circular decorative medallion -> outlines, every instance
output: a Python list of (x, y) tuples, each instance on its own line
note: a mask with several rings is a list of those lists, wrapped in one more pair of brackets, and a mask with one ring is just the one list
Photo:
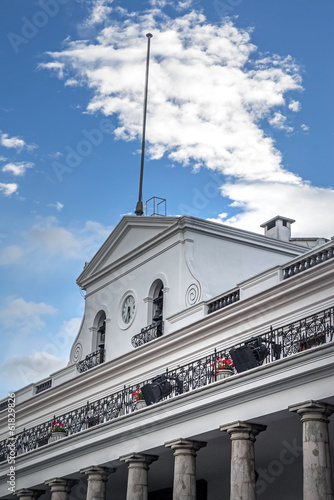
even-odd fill
[(136, 305), (134, 296), (130, 294), (128, 295), (127, 295), (123, 302), (121, 309), (121, 312), (122, 320), (124, 324), (129, 325), (133, 318), (134, 317)]
[(76, 363), (80, 361), (82, 357), (82, 352), (83, 348), (81, 343), (79, 341), (75, 346), (72, 353), (72, 362)]
[(200, 295), (200, 289), (198, 285), (194, 283), (188, 287), (185, 297), (186, 306), (190, 306), (195, 304), (199, 301)]

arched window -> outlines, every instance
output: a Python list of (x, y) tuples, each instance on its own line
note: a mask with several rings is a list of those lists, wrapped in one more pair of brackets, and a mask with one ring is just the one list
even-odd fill
[(161, 280), (158, 280), (152, 285), (151, 290), (153, 302), (151, 321), (151, 324), (155, 325), (156, 329), (156, 336), (158, 337), (162, 335), (163, 331), (163, 313), (164, 301), (163, 290), (164, 286)]
[(104, 311), (100, 311), (97, 316), (96, 319), (96, 350), (100, 349), (104, 349), (105, 343), (105, 339), (106, 319), (106, 315)]
[(152, 319), (154, 320), (152, 321), (157, 321), (162, 320), (163, 312), (163, 286), (162, 284), (155, 298), (153, 298), (153, 310), (154, 314)]

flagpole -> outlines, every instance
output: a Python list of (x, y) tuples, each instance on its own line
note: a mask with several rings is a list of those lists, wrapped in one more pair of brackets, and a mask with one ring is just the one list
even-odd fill
[(142, 192), (143, 180), (144, 160), (145, 146), (146, 124), (147, 107), (148, 85), (149, 68), (150, 46), (150, 39), (154, 36), (150, 33), (146, 34), (148, 41), (147, 49), (146, 70), (145, 92), (144, 101), (143, 122), (142, 137), (142, 141), (141, 162), (140, 175), (139, 192), (138, 201), (136, 207), (135, 214), (138, 216), (142, 216), (144, 212), (143, 211)]

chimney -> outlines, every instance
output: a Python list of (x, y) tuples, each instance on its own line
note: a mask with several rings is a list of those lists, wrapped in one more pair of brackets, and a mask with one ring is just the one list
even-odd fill
[(291, 224), (295, 222), (295, 220), (280, 216), (277, 216), (260, 225), (264, 228), (264, 235), (273, 238), (283, 241), (289, 242), (291, 237)]

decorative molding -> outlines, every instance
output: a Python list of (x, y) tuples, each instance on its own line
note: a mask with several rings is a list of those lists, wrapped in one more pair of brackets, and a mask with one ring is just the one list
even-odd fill
[(201, 294), (201, 289), (199, 284), (193, 283), (188, 287), (188, 288), (185, 295), (185, 302), (187, 307), (192, 306), (199, 302)]
[(82, 360), (83, 347), (81, 342), (77, 342), (73, 350), (71, 361), (76, 364), (77, 363)]

